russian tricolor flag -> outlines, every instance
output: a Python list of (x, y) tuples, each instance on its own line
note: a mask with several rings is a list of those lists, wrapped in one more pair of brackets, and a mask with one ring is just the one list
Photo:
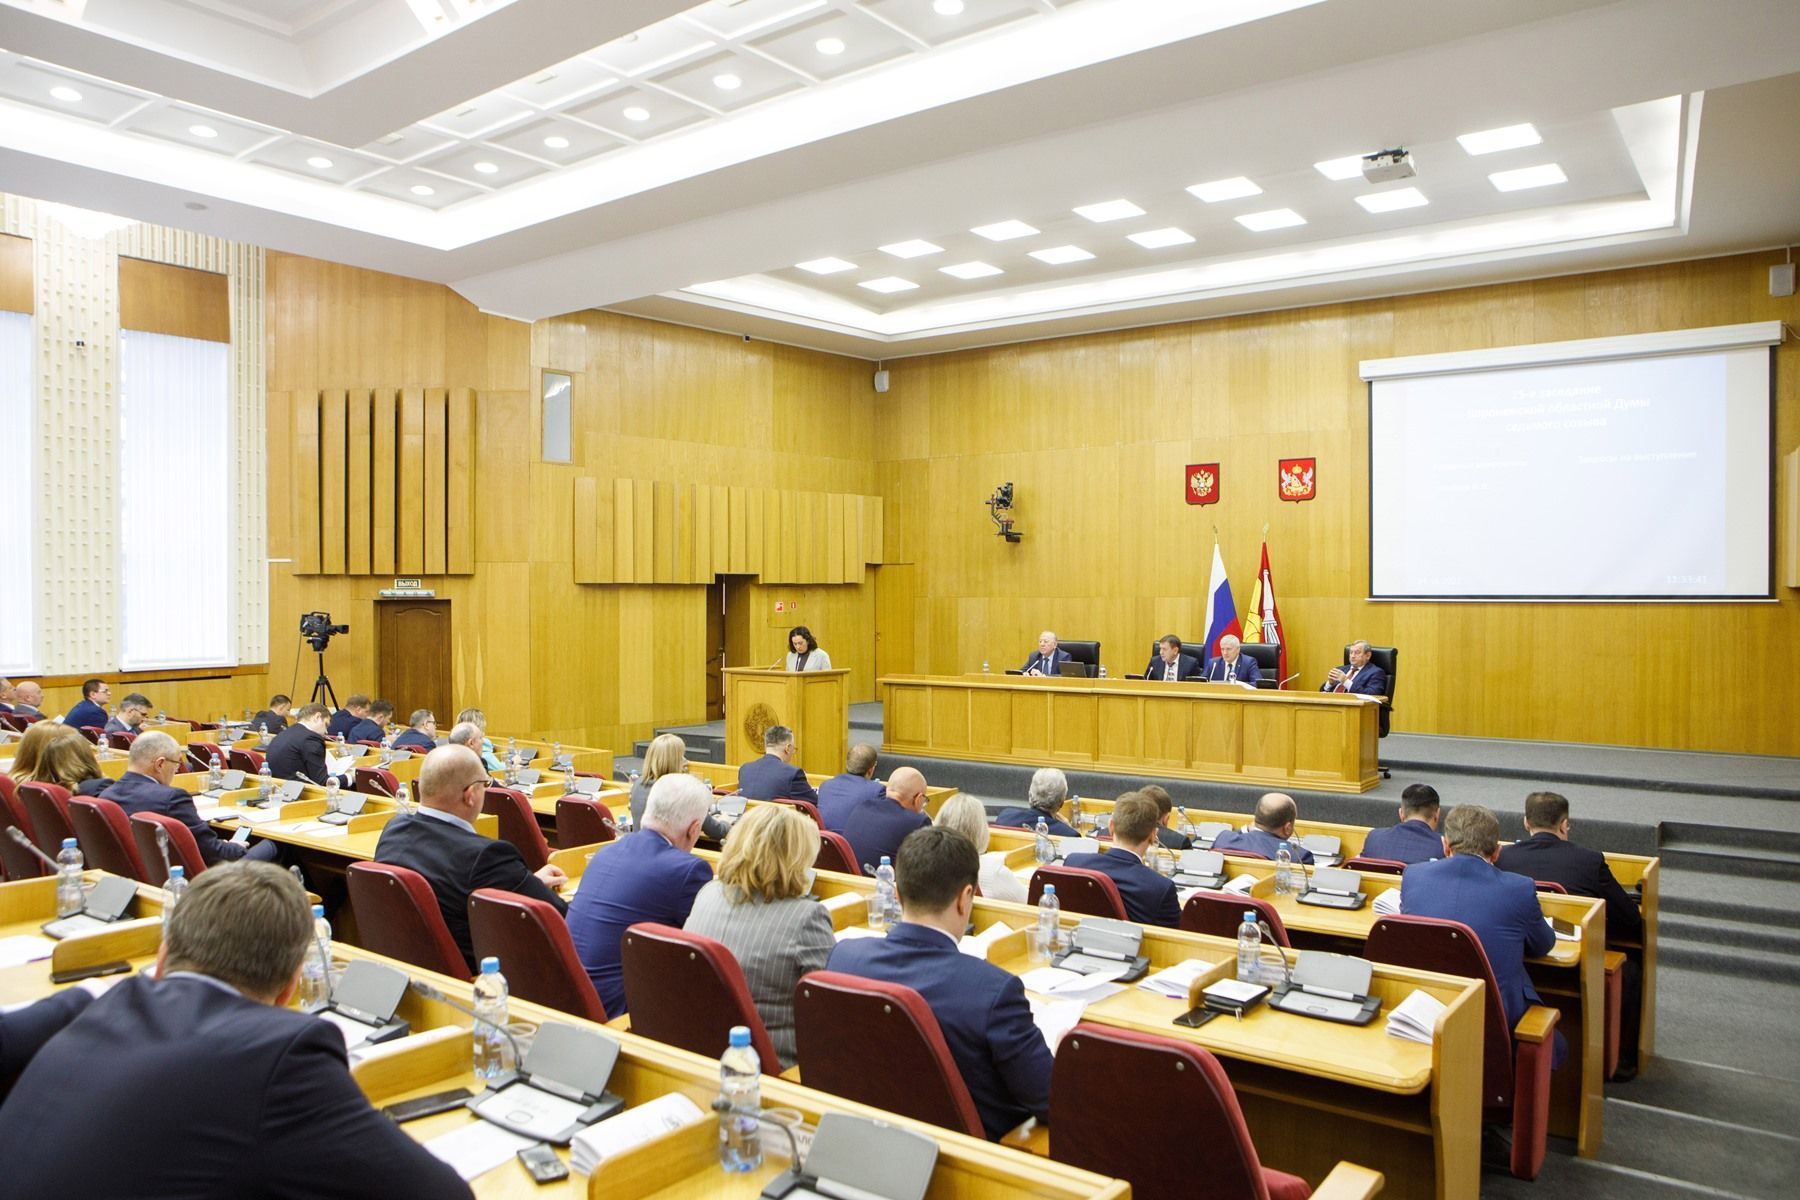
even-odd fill
[(1241, 628), (1219, 545), (1215, 541), (1206, 614), (1206, 658), (1208, 662), (1220, 654), (1220, 639), (1227, 634), (1241, 637)]

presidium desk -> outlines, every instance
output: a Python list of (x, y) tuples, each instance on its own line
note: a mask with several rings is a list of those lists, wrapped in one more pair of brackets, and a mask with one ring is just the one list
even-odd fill
[(878, 680), (884, 707), (884, 752), (1037, 766), (1052, 765), (1245, 784), (1287, 786), (1318, 791), (1365, 792), (1378, 785), (1378, 702), (1365, 697), (1308, 691), (1255, 690), (1226, 683), (1184, 683), (978, 674), (957, 676), (893, 675)]

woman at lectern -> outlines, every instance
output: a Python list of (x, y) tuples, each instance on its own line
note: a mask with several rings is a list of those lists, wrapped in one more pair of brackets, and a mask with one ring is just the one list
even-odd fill
[(785, 669), (792, 672), (803, 671), (820, 671), (832, 669), (828, 654), (818, 646), (816, 639), (806, 626), (796, 626), (789, 633), (790, 649), (785, 658)]

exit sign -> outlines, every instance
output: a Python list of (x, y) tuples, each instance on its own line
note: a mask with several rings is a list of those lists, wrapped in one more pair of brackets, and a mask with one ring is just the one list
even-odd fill
[(423, 586), (423, 578), (395, 578), (392, 590), (398, 591), (421, 590)]

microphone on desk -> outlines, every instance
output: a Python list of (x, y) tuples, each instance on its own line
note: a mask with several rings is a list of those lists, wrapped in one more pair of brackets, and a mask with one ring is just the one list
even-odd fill
[(169, 851), (169, 836), (165, 828), (158, 824), (155, 831), (155, 835), (158, 848), (165, 871), (165, 881), (172, 876), (172, 869)]
[(1264, 937), (1275, 946), (1281, 956), (1284, 968), (1284, 977), (1283, 984), (1284, 988), (1291, 986), (1292, 972), (1292, 966), (1287, 949), (1276, 937), (1271, 927), (1266, 920), (1259, 918), (1257, 924)]
[(1284, 679), (1280, 680), (1277, 684), (1277, 690), (1284, 689), (1287, 685), (1300, 677), (1302, 673), (1297, 671)]
[(28, 836), (16, 826), (9, 826), (6, 831), (10, 838), (28, 850), (50, 868), (53, 874), (60, 872), (60, 865), (32, 842)]
[(785, 654), (779, 657), (766, 669), (771, 670), (781, 669), (785, 663)]
[(473, 1008), (458, 1001), (431, 984), (416, 978), (409, 978), (408, 985), (410, 990), (424, 998), (444, 1005), (470, 1018), (476, 1023), (498, 1031), (510, 1045), (516, 1070), (523, 1072), (523, 1056), (516, 1038), (506, 1026), (496, 1023), (477, 1013)]

